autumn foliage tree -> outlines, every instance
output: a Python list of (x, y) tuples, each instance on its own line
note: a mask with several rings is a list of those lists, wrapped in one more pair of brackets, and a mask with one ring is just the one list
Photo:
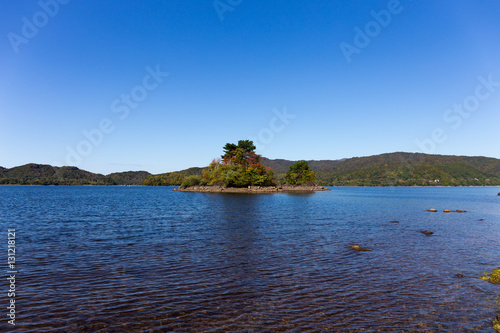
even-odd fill
[(238, 144), (228, 143), (223, 147), (224, 154), (221, 157), (221, 159), (214, 160), (204, 172), (202, 177), (201, 184), (212, 185), (222, 185), (230, 187), (261, 186), (270, 186), (275, 185), (273, 171), (260, 163), (261, 155), (254, 153), (256, 148), (251, 140), (239, 140)]

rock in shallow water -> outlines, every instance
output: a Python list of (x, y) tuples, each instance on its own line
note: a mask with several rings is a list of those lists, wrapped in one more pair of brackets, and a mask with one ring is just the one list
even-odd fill
[(434, 232), (427, 230), (423, 231), (420, 232), (422, 233), (429, 236), (433, 234), (434, 234)]
[[(497, 316), (495, 320), (493, 322), (493, 329), (494, 329), (498, 332), (500, 333), (500, 316)], [(500, 193), (499, 194), (500, 196)]]
[(499, 284), (500, 286), (500, 268), (497, 268), (492, 270), (492, 272), (485, 275), (479, 277), (479, 279), (487, 281), (494, 284)]
[(358, 245), (352, 245), (351, 248), (356, 251), (358, 252), (363, 251), (372, 251), (369, 249), (365, 248)]
[(429, 212), (437, 212), (437, 209), (432, 208), (430, 209), (426, 210)]

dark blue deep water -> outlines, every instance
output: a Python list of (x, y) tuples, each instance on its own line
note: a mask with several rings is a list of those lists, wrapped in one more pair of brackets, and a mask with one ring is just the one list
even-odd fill
[[(491, 322), (500, 311), (500, 287), (476, 278), (500, 265), (500, 188), (334, 188), (327, 192), (295, 194), (219, 194), (174, 192), (172, 187), (74, 187), (0, 186), (0, 220), (3, 248), (7, 249), (7, 228), (16, 228), (16, 332), (108, 332), (145, 331), (150, 332), (187, 331), (352, 332), (493, 332)], [(8, 283), (4, 278), (2, 297), (0, 331), (9, 331), (6, 313)], [(356, 253), (349, 247), (357, 243), (373, 251)], [(442, 213), (443, 209), (462, 209), (468, 213)], [(5, 251), (2, 259), (5, 278), (7, 255)], [(422, 234), (425, 229), (434, 232), (430, 237)], [(435, 207), (439, 213), (425, 212)]]

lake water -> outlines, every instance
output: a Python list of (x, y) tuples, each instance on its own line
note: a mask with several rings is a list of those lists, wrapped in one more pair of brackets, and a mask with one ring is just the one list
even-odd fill
[[(500, 265), (500, 188), (334, 188), (330, 191), (305, 194), (219, 194), (174, 192), (172, 187), (46, 187), (0, 186), (0, 222), (5, 250), (7, 246), (7, 228), (16, 228), (16, 330), (24, 332), (218, 331), (338, 332), (493, 332), (491, 322), (500, 312), (500, 302), (495, 303), (500, 287), (476, 278)], [(3, 291), (1, 332), (11, 329), (6, 322), (8, 282), (4, 280)], [(355, 252), (349, 247), (355, 243), (373, 250), (369, 252)], [(461, 209), (469, 212), (444, 214), (443, 209)], [(432, 236), (421, 234), (423, 230), (434, 231)], [(439, 213), (425, 212), (435, 207)]]

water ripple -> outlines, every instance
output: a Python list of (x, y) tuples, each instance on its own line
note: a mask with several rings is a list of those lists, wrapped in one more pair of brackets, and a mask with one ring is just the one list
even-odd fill
[[(24, 332), (115, 332), (138, 331), (218, 332), (222, 331), (273, 332), (491, 332), (491, 319), (500, 311), (492, 299), (500, 290), (474, 277), (500, 264), (500, 217), (497, 199), (489, 195), (499, 189), (469, 188), (465, 190), (449, 188), (429, 189), (424, 188), (372, 189), (346, 188), (307, 195), (222, 195), (172, 192), (172, 188), (66, 187), (8, 187), (0, 187), (2, 226), (16, 226), (18, 237), (18, 328)], [(424, 209), (435, 206), (464, 208), (468, 214), (427, 214)], [(350, 247), (355, 243), (373, 250), (369, 252), (355, 252)], [(427, 238), (420, 230), (431, 230), (435, 233)]]

